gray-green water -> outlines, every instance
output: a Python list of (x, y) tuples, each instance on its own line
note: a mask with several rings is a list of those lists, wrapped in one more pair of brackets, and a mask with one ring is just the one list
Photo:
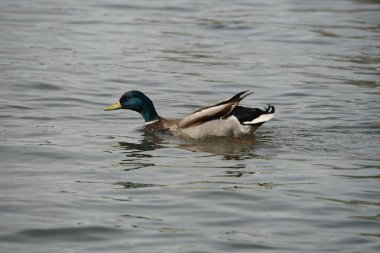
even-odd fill
[[(2, 0), (0, 6), (0, 252), (317, 252), (380, 252), (380, 190), (379, 186), (380, 82), (380, 2), (366, 0), (308, 1), (211, 1), (86, 1)], [(241, 140), (227, 138), (196, 141), (143, 132), (141, 117), (132, 111), (103, 112), (103, 107), (117, 100), (122, 93), (132, 89), (139, 89), (152, 97), (161, 116), (180, 118), (196, 109), (229, 97), (240, 91), (249, 89), (256, 93), (242, 101), (245, 106), (261, 107), (269, 103), (275, 105), (278, 113), (276, 119), (266, 123), (251, 137)]]

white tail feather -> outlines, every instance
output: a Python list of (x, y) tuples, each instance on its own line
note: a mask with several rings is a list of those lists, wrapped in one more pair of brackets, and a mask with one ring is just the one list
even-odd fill
[(242, 124), (251, 125), (259, 123), (265, 122), (271, 119), (275, 116), (275, 113), (270, 113), (272, 114), (264, 114), (255, 119), (251, 121), (247, 121)]

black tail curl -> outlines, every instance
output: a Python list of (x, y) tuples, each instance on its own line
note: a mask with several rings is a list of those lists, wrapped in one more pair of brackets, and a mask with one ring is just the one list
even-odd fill
[(275, 107), (269, 104), (268, 103), (267, 107), (264, 108), (264, 114), (270, 114), (275, 113)]

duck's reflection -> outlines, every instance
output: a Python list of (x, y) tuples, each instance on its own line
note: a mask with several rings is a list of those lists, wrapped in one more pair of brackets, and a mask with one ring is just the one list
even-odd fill
[(138, 152), (143, 151), (150, 151), (158, 149), (163, 148), (165, 147), (165, 143), (164, 139), (154, 132), (150, 131), (144, 131), (142, 136), (143, 138), (138, 143), (126, 142), (119, 142), (120, 147), (121, 147), (128, 151), (134, 152), (134, 151)]
[(120, 165), (126, 166), (125, 171), (135, 170), (151, 166), (155, 166), (155, 164), (151, 162), (152, 155), (145, 151), (151, 151), (163, 148), (165, 147), (164, 140), (160, 137), (152, 132), (147, 131), (143, 131), (142, 139), (138, 142), (130, 142), (122, 141), (118, 142), (119, 147), (123, 149), (125, 154), (126, 154), (126, 158), (119, 162)]
[[(134, 142), (122, 141), (118, 142), (120, 148), (126, 157), (119, 163), (125, 171), (132, 171), (148, 167), (172, 167), (174, 162), (175, 166), (185, 166), (194, 165), (193, 159), (199, 159), (200, 164), (204, 164), (203, 161), (211, 161), (210, 156), (219, 156), (221, 160), (241, 160), (257, 158), (260, 157), (255, 152), (255, 148), (262, 138), (257, 138), (252, 135), (241, 138), (227, 137), (229, 138), (213, 138), (202, 140), (197, 140), (178, 138), (164, 133), (147, 131), (143, 130), (139, 140)], [(224, 167), (221, 162), (216, 166), (220, 167), (224, 173), (219, 177), (240, 177), (247, 174), (255, 174), (254, 171), (247, 170), (245, 164), (241, 162), (228, 163)], [(130, 189), (156, 187), (158, 185), (150, 183), (139, 183), (127, 181), (118, 181), (115, 185)], [(194, 152), (196, 154), (185, 154), (185, 159), (183, 159), (183, 154), (182, 150)], [(177, 164), (177, 157), (182, 157), (178, 161), (185, 164)], [(214, 167), (213, 163), (208, 166)], [(211, 179), (210, 183), (214, 183)]]
[(249, 159), (257, 157), (254, 152), (254, 147), (258, 141), (254, 135), (245, 136), (244, 138), (228, 137), (221, 137), (202, 140), (182, 139), (176, 138), (170, 135), (163, 133), (148, 131), (142, 131), (142, 138), (138, 143), (130, 142), (118, 142), (119, 146), (125, 150), (126, 156), (127, 158), (122, 161), (121, 164), (128, 164), (129, 166), (136, 162), (134, 169), (155, 165), (151, 163), (141, 163), (142, 159), (140, 158), (150, 158), (153, 156), (147, 151), (151, 151), (164, 148), (173, 147), (194, 152), (202, 152), (222, 156), (222, 159), (229, 160), (240, 160)]
[(223, 159), (228, 160), (242, 160), (252, 158), (256, 156), (253, 151), (254, 151), (253, 147), (258, 141), (253, 137), (243, 139), (239, 139), (234, 137), (227, 138), (216, 138), (199, 141), (192, 141), (180, 144), (176, 147), (180, 148), (195, 152), (200, 152), (209, 153), (222, 156)]

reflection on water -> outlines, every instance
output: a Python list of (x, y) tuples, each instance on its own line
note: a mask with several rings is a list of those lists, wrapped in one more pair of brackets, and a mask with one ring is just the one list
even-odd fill
[(126, 189), (134, 189), (148, 187), (153, 187), (158, 186), (160, 185), (150, 184), (137, 183), (129, 182), (118, 182), (113, 185), (117, 185), (121, 186)]
[(254, 153), (254, 148), (258, 141), (255, 135), (249, 135), (241, 137), (215, 137), (202, 140), (180, 139), (173, 139), (174, 137), (160, 132), (148, 131), (143, 131), (142, 138), (138, 143), (122, 141), (118, 142), (118, 146), (124, 150), (127, 158), (122, 160), (121, 164), (132, 166), (136, 165), (135, 169), (150, 166), (154, 166), (154, 164), (148, 163), (133, 164), (137, 161), (141, 161), (141, 158), (151, 158), (152, 156), (146, 152), (170, 147), (174, 146), (174, 147), (194, 152), (209, 153), (215, 155), (222, 156), (224, 160), (238, 160), (251, 159), (258, 156)]
[(255, 156), (253, 147), (256, 143), (256, 139), (254, 137), (250, 138), (238, 138), (230, 137), (228, 138), (217, 138), (209, 139), (197, 142), (195, 141), (180, 144), (176, 147), (196, 152), (202, 152), (209, 153), (222, 156), (224, 160), (240, 160), (254, 158)]
[(165, 146), (164, 139), (159, 136), (159, 133), (156, 133), (152, 131), (143, 131), (143, 136), (142, 134), (143, 139), (138, 143), (122, 142), (118, 142), (120, 146), (121, 147), (127, 151), (133, 154), (137, 152), (142, 153), (139, 151), (150, 151), (162, 148), (166, 147)]

